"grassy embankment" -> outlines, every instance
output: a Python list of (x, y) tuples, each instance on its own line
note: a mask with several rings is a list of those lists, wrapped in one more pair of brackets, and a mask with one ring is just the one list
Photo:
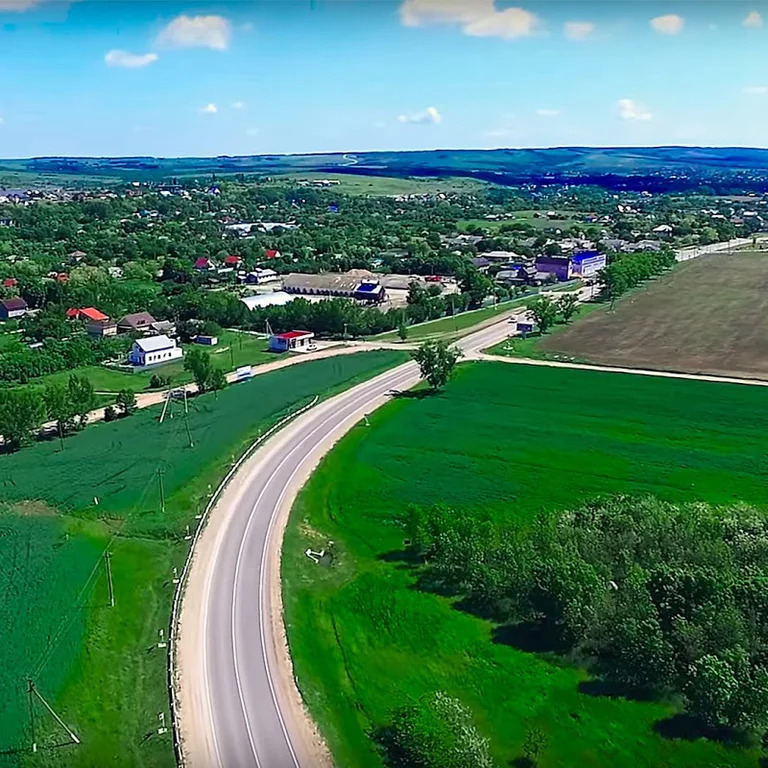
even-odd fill
[[(0, 611), (0, 691), (0, 766), (173, 766), (170, 736), (157, 736), (158, 712), (167, 712), (166, 651), (157, 647), (160, 629), (166, 630), (173, 591), (172, 568), (182, 566), (188, 544), (183, 540), (187, 528), (233, 460), (263, 429), (319, 394), (326, 396), (406, 359), (402, 352), (380, 351), (312, 361), (260, 376), (220, 392), (191, 399), (187, 425), (195, 447), (190, 447), (181, 403), (176, 403), (174, 417), (159, 425), (157, 408), (146, 409), (118, 422), (96, 424), (66, 440), (62, 451), (57, 441), (31, 445), (15, 454), (0, 456), (1, 507), (0, 517)], [(81, 746), (52, 746), (67, 740), (51, 720), (36, 706), (38, 737), (43, 747), (34, 758), (29, 752), (30, 736), (26, 680), (30, 677), (82, 740)], [(103, 551), (110, 546), (117, 606), (108, 608)], [(158, 469), (162, 474), (166, 510), (160, 510)]]
[[(532, 289), (529, 294), (493, 305), (448, 316), (408, 326), (408, 336), (404, 343), (409, 343), (434, 338), (444, 338), (453, 339), (458, 338), (470, 331), (476, 326), (503, 314), (513, 309), (523, 306), (538, 294), (539, 289)], [(545, 286), (540, 290), (555, 292), (573, 290), (581, 285), (580, 279), (553, 286)], [(397, 331), (389, 331), (369, 338), (373, 340), (391, 342), (400, 342)]]
[[(519, 758), (527, 731), (539, 727), (548, 739), (539, 766), (711, 767), (757, 767), (760, 753), (709, 741), (663, 738), (656, 728), (678, 711), (679, 702), (628, 700), (595, 694), (595, 686), (583, 686), (588, 674), (563, 659), (504, 643), (492, 624), (463, 612), (450, 599), (418, 590), (414, 571), (403, 559), (403, 519), (409, 504), (444, 503), (482, 516), (530, 518), (537, 510), (562, 509), (606, 493), (655, 494), (665, 499), (765, 505), (768, 470), (765, 455), (766, 414), (763, 388), (583, 371), (478, 363), (462, 365), (444, 393), (423, 399), (403, 398), (372, 414), (370, 427), (357, 428), (327, 457), (297, 501), (285, 540), (283, 578), (289, 637), (300, 688), (340, 764), (350, 768), (378, 768), (383, 764), (368, 735), (386, 723), (392, 709), (438, 689), (469, 705), (482, 732), (490, 738), (497, 765), (506, 767)], [(302, 554), (307, 547), (322, 548), (332, 538), (337, 555), (330, 569), (312, 563)]]

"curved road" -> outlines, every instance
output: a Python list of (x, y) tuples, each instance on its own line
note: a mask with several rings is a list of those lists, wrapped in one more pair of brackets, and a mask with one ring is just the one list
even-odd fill
[[(197, 545), (183, 601), (179, 632), (176, 687), (179, 693), (182, 749), (187, 765), (203, 768), (312, 768), (325, 762), (324, 752), (307, 721), (286, 661), (280, 601), (279, 554), (283, 528), (294, 498), (324, 453), (365, 415), (386, 402), (392, 391), (410, 388), (419, 381), (419, 371), (411, 361), (355, 387), (309, 410), (275, 435), (245, 463), (222, 494)], [(468, 357), (510, 334), (506, 319), (466, 337), (458, 343)]]

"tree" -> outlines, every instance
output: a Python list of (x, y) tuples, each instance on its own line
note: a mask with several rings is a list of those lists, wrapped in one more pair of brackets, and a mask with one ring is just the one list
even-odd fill
[(46, 386), (43, 392), (43, 397), (45, 404), (47, 416), (56, 422), (60, 438), (63, 438), (64, 434), (72, 428), (75, 412), (70, 396), (68, 387), (60, 383), (55, 383)]
[(115, 404), (120, 411), (122, 416), (127, 416), (134, 412), (137, 406), (137, 401), (134, 392), (130, 389), (124, 389), (117, 394)]
[(400, 708), (393, 715), (391, 725), (383, 731), (382, 738), (391, 765), (400, 768), (493, 768), (494, 764), (490, 754), (488, 740), (481, 736), (474, 725), (471, 713), (461, 702), (440, 691), (429, 697), (425, 697), (414, 705)]
[(90, 411), (94, 409), (96, 402), (95, 392), (92, 383), (86, 377), (71, 374), (68, 381), (68, 394), (72, 409), (74, 415), (78, 417), (78, 423), (80, 427), (84, 427), (87, 421), (87, 417)]
[(471, 306), (478, 306), (491, 291), (493, 287), (492, 281), (487, 277), (478, 271), (474, 266), (469, 266), (461, 277), (460, 286), (462, 293), (467, 294), (469, 298), (469, 302)]
[(6, 446), (11, 450), (17, 450), (39, 427), (45, 416), (45, 403), (41, 394), (36, 390), (28, 388), (13, 390), (0, 390), (0, 433), (3, 437)]
[(565, 323), (569, 322), (575, 313), (578, 307), (578, 296), (573, 293), (565, 293), (557, 300), (557, 307), (559, 312), (562, 316)]
[(398, 325), (397, 332), (399, 337), (401, 341), (406, 341), (408, 336), (408, 327), (404, 319), (402, 319)]
[(532, 314), (535, 321), (541, 334), (544, 334), (554, 323), (557, 317), (558, 311), (557, 305), (550, 299), (546, 297), (540, 296), (528, 303), (526, 308)]
[(461, 351), (453, 347), (449, 346), (446, 341), (426, 341), (410, 354), (418, 364), (422, 375), (434, 390), (438, 390), (445, 385), (450, 377), (455, 366), (461, 356)]
[(208, 383), (208, 388), (215, 393), (223, 389), (227, 386), (227, 379), (225, 371), (221, 368), (215, 366), (211, 372)]
[(545, 734), (538, 728), (535, 727), (528, 730), (523, 747), (523, 755), (528, 764), (531, 768), (535, 768), (538, 764), (541, 754), (547, 745), (547, 740)]
[(200, 393), (205, 392), (210, 385), (211, 378), (214, 368), (211, 358), (210, 353), (201, 349), (193, 348), (187, 352), (184, 358), (184, 369), (191, 372)]

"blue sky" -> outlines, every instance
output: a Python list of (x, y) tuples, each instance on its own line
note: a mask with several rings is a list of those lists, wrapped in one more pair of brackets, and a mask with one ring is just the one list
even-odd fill
[(403, 149), (682, 144), (768, 146), (768, 1), (712, 0), (689, 2), (558, 0), (521, 3), (495, 0), (239, 0), (235, 2), (179, 2), (175, 0), (0, 0), (0, 44), (4, 74), (0, 96), (0, 157), (52, 155), (147, 155), (180, 156)]

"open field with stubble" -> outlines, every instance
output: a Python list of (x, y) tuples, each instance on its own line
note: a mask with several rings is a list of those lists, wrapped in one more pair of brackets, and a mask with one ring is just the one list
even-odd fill
[[(452, 382), (438, 396), (399, 398), (370, 416), (370, 427), (360, 423), (324, 460), (296, 502), (284, 541), (283, 576), (286, 619), (295, 672), (304, 697), (340, 765), (350, 768), (382, 768), (383, 763), (369, 736), (388, 723), (391, 711), (434, 691), (444, 691), (469, 707), (499, 766), (519, 765), (526, 733), (536, 727), (547, 737), (539, 767), (630, 768), (758, 768), (760, 752), (712, 741), (659, 735), (681, 706), (675, 701), (640, 701), (600, 694), (583, 670), (561, 657), (513, 646), (494, 624), (466, 613), (452, 600), (418, 588), (418, 571), (403, 553), (404, 523), (409, 505), (445, 504), (483, 518), (530, 520), (537, 511), (568, 508), (606, 494), (655, 495), (669, 501), (701, 500), (720, 505), (740, 500), (765, 507), (768, 502), (768, 416), (761, 387), (480, 362), (460, 365)], [(335, 556), (330, 568), (310, 561), (303, 552), (325, 548), (333, 539)]]
[(545, 356), (564, 355), (580, 361), (609, 365), (768, 379), (768, 254), (744, 251), (703, 256), (681, 264), (669, 273), (620, 299), (612, 311), (608, 305), (537, 341), (536, 352)]
[[(159, 407), (143, 409), (126, 419), (93, 425), (63, 441), (39, 442), (0, 459), (0, 766), (53, 766), (169, 768), (175, 764), (170, 734), (158, 735), (158, 712), (167, 712), (166, 651), (157, 647), (160, 629), (167, 633), (173, 589), (173, 567), (182, 568), (188, 544), (183, 537), (236, 456), (267, 427), (317, 396), (325, 397), (405, 360), (404, 352), (375, 351), (304, 362), (190, 400), (187, 419), (178, 400), (162, 425), (158, 423)], [(82, 739), (80, 746), (71, 744), (38, 702), (35, 711), (40, 752), (33, 756), (26, 679), (33, 678), (41, 692)], [(116, 601), (110, 608), (103, 553), (110, 550)], [(166, 508), (160, 503), (160, 481)]]

